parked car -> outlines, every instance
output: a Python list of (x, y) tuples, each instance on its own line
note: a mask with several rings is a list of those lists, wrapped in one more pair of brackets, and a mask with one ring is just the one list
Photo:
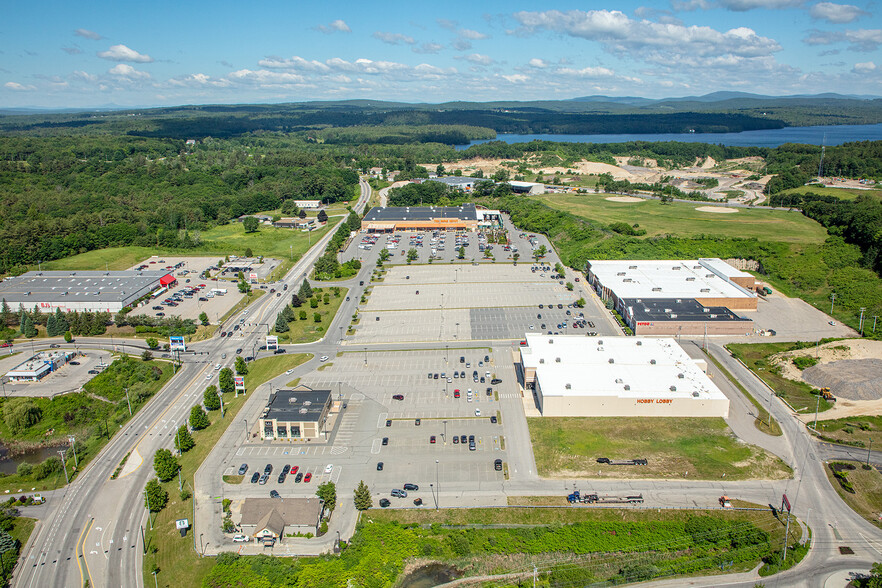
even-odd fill
[(403, 401), (404, 397), (402, 394), (396, 394), (391, 397), (395, 400)]
[[(388, 499), (384, 498), (381, 498), (379, 502), (380, 507), (384, 508), (388, 507), (392, 504), (391, 503)], [(377, 469), (382, 469), (380, 468), (379, 468)]]
[(493, 424), (497, 424), (498, 420), (497, 421), (497, 416), (494, 415), (490, 417), (490, 422)]
[(387, 437), (383, 437), (382, 441), (382, 445), (385, 446), (387, 446), (389, 441), (389, 438)]
[(416, 418), (415, 421), (415, 426), (420, 426), (421, 423), (421, 419), (420, 418)]
[(500, 459), (496, 459), (494, 463), (494, 469), (497, 471), (502, 471), (502, 460)]
[(419, 490), (419, 486), (415, 484), (409, 483), (405, 483), (403, 487), (405, 491), (417, 491)]
[(303, 473), (298, 473), (295, 477), (294, 481), (296, 482), (294, 483), (300, 483), (303, 479)]
[(436, 437), (437, 436), (433, 435), (431, 436), (430, 437), (430, 444), (435, 444), (436, 442)]
[(394, 489), (389, 493), (394, 497), (403, 498), (407, 498), (407, 492), (403, 490), (399, 489)]
[(264, 473), (267, 475), (271, 474), (273, 470), (273, 468), (272, 464), (267, 464), (264, 469)]
[(333, 468), (333, 464), (328, 464), (325, 468), (324, 472), (325, 474), (329, 474), (332, 472)]
[(311, 473), (306, 473), (306, 474), (303, 479), (304, 484), (305, 483), (309, 483), (311, 481), (312, 475)]
[(264, 485), (267, 483), (269, 476), (268, 474), (264, 474), (260, 477), (259, 481), (259, 485)]
[(455, 435), (454, 435), (452, 439), (453, 444), (459, 444), (459, 437)]
[(246, 535), (242, 534), (238, 534), (233, 536), (232, 541), (235, 542), (248, 542), (250, 538)]
[(270, 493), (270, 497), (272, 498), (279, 499), (281, 498), (279, 493), (275, 490), (271, 490)]
[(378, 462), (377, 465), (377, 471), (383, 471), (384, 467), (384, 462)]
[(329, 357), (327, 356), (323, 356), (321, 357), (320, 358), (320, 362), (325, 362), (329, 360)]
[(252, 476), (251, 479), (251, 483), (257, 483), (261, 476), (260, 472), (255, 471)]
[(238, 471), (238, 475), (243, 475), (247, 472), (248, 468), (249, 467), (247, 463), (243, 463), (240, 467)]
[(387, 419), (385, 425), (387, 427), (391, 427), (392, 423), (391, 419)]

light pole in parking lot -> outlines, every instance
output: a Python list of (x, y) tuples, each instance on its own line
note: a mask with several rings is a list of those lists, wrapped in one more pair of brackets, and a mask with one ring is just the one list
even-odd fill
[(247, 419), (243, 419), (244, 427), (244, 432), (246, 443), (248, 439), (248, 434)]
[(364, 365), (367, 366), (367, 347), (365, 347), (364, 350), (365, 355), (364, 360)]
[(443, 421), (444, 427), (444, 439), (446, 445), (447, 439), (447, 420), (445, 420)]
[(436, 494), (437, 492), (435, 503), (436, 501), (436, 511), (439, 509), (440, 495), (439, 467), (439, 460), (435, 459), (436, 469)]

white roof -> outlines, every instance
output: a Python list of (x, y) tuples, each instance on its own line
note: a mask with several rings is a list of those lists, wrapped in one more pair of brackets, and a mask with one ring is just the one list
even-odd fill
[(724, 395), (698, 366), (672, 338), (554, 336), (526, 335), (527, 347), (521, 347), (521, 356), (525, 368), (534, 368), (544, 396), (615, 396), (625, 398), (667, 398), (726, 399)]
[(753, 293), (731, 281), (731, 277), (751, 275), (735, 269), (718, 258), (691, 260), (632, 260), (590, 261), (590, 270), (599, 280), (603, 286), (613, 291), (620, 298), (755, 298)]
[(517, 181), (509, 181), (507, 182), (510, 186), (514, 187), (531, 188), (535, 186), (544, 186), (544, 184), (535, 182)]

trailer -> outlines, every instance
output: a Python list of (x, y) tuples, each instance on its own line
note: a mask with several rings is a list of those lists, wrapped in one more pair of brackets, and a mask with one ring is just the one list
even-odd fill
[(611, 460), (605, 457), (597, 458), (597, 463), (611, 465), (647, 465), (648, 461), (645, 459), (617, 460)]
[(600, 495), (596, 493), (587, 493), (583, 494), (577, 490), (567, 496), (568, 502), (571, 504), (581, 503), (586, 504), (638, 504), (644, 501), (642, 494), (630, 495)]

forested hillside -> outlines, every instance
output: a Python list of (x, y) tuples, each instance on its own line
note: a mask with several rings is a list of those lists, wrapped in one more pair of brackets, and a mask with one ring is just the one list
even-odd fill
[(55, 259), (94, 249), (124, 245), (151, 245), (188, 248), (198, 244), (200, 231), (243, 215), (278, 208), (288, 199), (320, 199), (327, 203), (351, 199), (358, 183), (358, 175), (327, 154), (286, 149), (258, 148), (213, 139), (191, 149), (180, 140), (106, 137), (84, 138), (0, 138), (0, 206), (4, 212), (0, 219), (0, 274), (20, 266)]

